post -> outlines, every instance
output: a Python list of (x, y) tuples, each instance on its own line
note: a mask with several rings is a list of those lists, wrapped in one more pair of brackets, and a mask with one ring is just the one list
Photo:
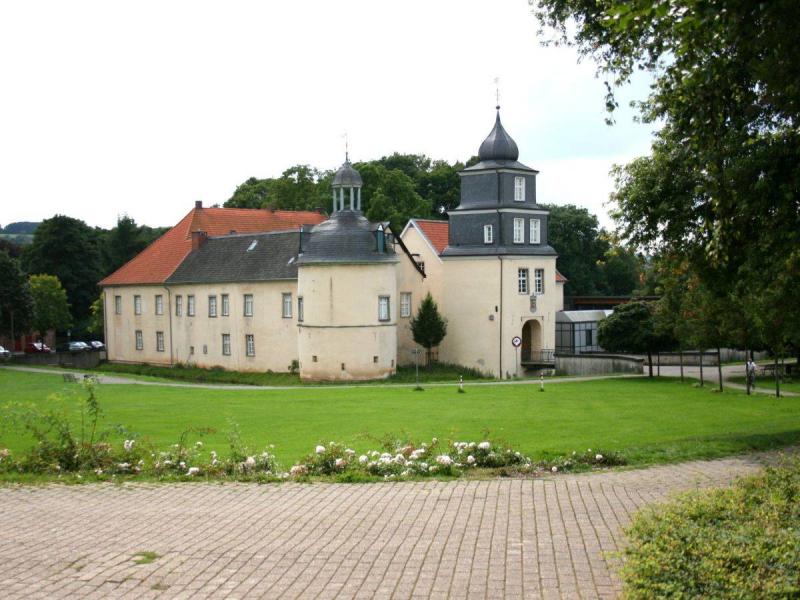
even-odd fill
[(778, 369), (778, 358), (776, 352), (774, 355), (774, 372), (776, 392), (776, 397), (779, 398), (780, 396), (780, 379)]
[(541, 373), (540, 374), (540, 392), (544, 392), (544, 376), (543, 372)]
[(464, 392), (463, 381), (463, 375), (460, 375), (459, 378), (459, 392), (462, 393)]
[(723, 378), (722, 374), (721, 355), (721, 349), (718, 345), (717, 349), (718, 359), (718, 367), (719, 387), (719, 391), (722, 392), (723, 390)]
[(519, 348), (515, 346), (515, 377), (519, 378)]
[(700, 371), (700, 386), (703, 387), (704, 383), (703, 362), (703, 355), (704, 351), (701, 349), (699, 352), (699, 357), (700, 363), (699, 361)]

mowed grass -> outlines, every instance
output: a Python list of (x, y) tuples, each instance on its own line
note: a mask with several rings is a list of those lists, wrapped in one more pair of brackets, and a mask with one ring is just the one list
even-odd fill
[[(310, 451), (319, 442), (340, 441), (359, 451), (379, 448), (379, 439), (388, 435), (423, 442), (433, 437), (478, 442), (486, 437), (503, 442), (536, 459), (589, 449), (621, 452), (632, 466), (720, 456), (756, 449), (774, 448), (800, 443), (800, 398), (774, 398), (730, 390), (721, 394), (673, 379), (623, 378), (570, 383), (550, 383), (542, 394), (536, 385), (464, 385), (468, 393), (458, 394), (456, 386), (428, 387), (422, 392), (396, 387), (291, 389), (287, 390), (221, 390), (142, 385), (102, 385), (96, 390), (108, 425), (120, 424), (162, 448), (177, 442), (182, 432), (190, 428), (212, 428), (216, 431), (202, 437), (205, 450), (227, 451), (226, 433), (229, 419), (239, 424), (244, 441), (257, 451), (272, 443), (280, 463), (288, 467)], [(0, 368), (0, 408), (8, 414), (6, 403), (33, 403), (42, 408), (64, 404), (74, 412), (76, 425), (80, 385), (64, 383), (60, 375), (5, 371)], [(32, 443), (26, 435), (9, 423), (5, 413), (0, 426), (0, 446), (19, 454)], [(58, 393), (66, 399), (60, 402), (49, 397)]]
[[(785, 392), (800, 393), (800, 377), (795, 376), (790, 379), (785, 379), (780, 382), (780, 388), (781, 392)], [(766, 376), (758, 376), (755, 383), (757, 388), (773, 390), (775, 389), (775, 381), (774, 377)], [(742, 385), (746, 385), (746, 380), (744, 376), (736, 377), (729, 378), (731, 382), (737, 383)]]

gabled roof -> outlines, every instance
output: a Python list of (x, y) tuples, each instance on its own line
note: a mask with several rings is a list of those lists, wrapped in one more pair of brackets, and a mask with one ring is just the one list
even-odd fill
[(210, 236), (218, 236), (236, 233), (241, 234), (296, 230), (303, 224), (315, 225), (325, 220), (325, 216), (317, 212), (309, 211), (287, 211), (258, 209), (206, 208), (196, 207), (174, 227), (161, 236), (135, 257), (99, 283), (100, 286), (164, 283), (175, 271), (191, 251), (192, 244), (191, 235), (193, 231), (204, 231)]
[(557, 270), (556, 271), (556, 282), (560, 283), (564, 283), (568, 281), (568, 279), (564, 276)]
[(419, 219), (412, 219), (413, 224), (423, 235), (434, 250), (437, 255), (440, 255), (447, 246), (449, 238), (449, 222), (441, 220)]

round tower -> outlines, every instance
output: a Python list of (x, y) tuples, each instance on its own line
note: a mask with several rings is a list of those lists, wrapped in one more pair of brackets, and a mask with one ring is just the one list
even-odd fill
[(395, 372), (397, 347), (397, 256), (391, 239), (382, 223), (370, 223), (361, 212), (361, 177), (347, 159), (333, 178), (333, 213), (328, 220), (301, 234), (301, 246), (298, 261), (298, 296), (302, 309), (299, 324), (298, 346), (301, 378), (307, 380), (361, 380), (386, 378)]

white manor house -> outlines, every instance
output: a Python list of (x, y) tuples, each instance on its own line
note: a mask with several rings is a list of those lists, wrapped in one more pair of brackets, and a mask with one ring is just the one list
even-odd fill
[[(563, 308), (563, 277), (556, 271), (556, 252), (548, 244), (548, 212), (536, 204), (536, 170), (518, 162), (518, 147), (503, 127), (498, 113), (493, 130), (480, 146), (478, 163), (461, 171), (461, 204), (443, 220), (411, 219), (401, 232), (393, 232), (387, 223), (370, 223), (361, 212), (361, 177), (347, 159), (333, 179), (333, 211), (329, 218), (319, 212), (205, 208), (199, 203), (174, 227), (102, 282), (108, 355), (110, 361), (167, 365), (182, 363), (244, 371), (288, 371), (294, 363), (305, 380), (359, 380), (389, 377), (399, 364), (413, 364), (415, 345), (409, 324), (423, 298), (430, 292), (448, 323), (447, 335), (438, 350), (438, 360), (467, 366), (498, 377), (520, 373), (525, 366), (546, 366), (555, 344), (556, 313)], [(517, 336), (522, 341), (518, 349), (512, 343)]]

